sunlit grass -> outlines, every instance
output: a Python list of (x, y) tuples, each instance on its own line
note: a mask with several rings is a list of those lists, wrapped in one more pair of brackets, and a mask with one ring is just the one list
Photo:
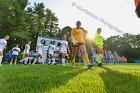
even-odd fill
[(72, 68), (70, 64), (68, 64), (68, 65), (64, 67), (61, 65), (5, 65), (1, 67), (0, 68), (0, 93), (140, 93), (140, 65), (138, 64), (129, 64), (109, 65), (104, 65), (104, 67), (103, 68), (95, 67), (89, 70), (88, 71), (87, 67), (80, 64), (79, 65), (78, 63), (76, 68)]

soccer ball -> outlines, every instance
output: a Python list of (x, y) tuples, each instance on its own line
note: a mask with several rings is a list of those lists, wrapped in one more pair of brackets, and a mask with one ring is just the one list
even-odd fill
[(87, 68), (88, 66), (88, 69), (91, 69), (93, 65), (92, 64), (88, 64)]
[(78, 41), (74, 40), (72, 41), (73, 45), (73, 46), (77, 46), (78, 45)]

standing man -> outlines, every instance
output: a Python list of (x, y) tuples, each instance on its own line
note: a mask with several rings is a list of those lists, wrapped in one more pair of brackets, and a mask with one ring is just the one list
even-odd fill
[(7, 45), (7, 41), (9, 38), (8, 34), (7, 36), (6, 34), (3, 39), (0, 39), (0, 66), (3, 66), (1, 64), (3, 56), (3, 50), (5, 49)]
[(104, 42), (103, 44), (103, 38), (100, 34), (101, 32), (101, 28), (99, 28), (98, 27), (97, 32), (93, 41), (94, 45), (95, 44), (98, 56), (98, 66), (102, 67), (102, 63), (103, 55), (103, 46)]
[(84, 60), (85, 60), (87, 65), (88, 65), (88, 68), (91, 68), (92, 67), (92, 63), (91, 65), (86, 51), (86, 50), (84, 38), (84, 33), (82, 28), (81, 27), (81, 23), (82, 22), (78, 21), (76, 23), (76, 28), (73, 28), (71, 32), (71, 38), (73, 43), (72, 52), (72, 64), (74, 68), (75, 66), (75, 58), (77, 54), (79, 48), (80, 50), (82, 55)]

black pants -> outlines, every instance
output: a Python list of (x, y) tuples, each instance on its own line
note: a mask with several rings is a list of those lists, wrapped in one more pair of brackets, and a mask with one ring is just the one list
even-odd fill
[(138, 17), (140, 18), (140, 5), (136, 7), (136, 11), (135, 11)]

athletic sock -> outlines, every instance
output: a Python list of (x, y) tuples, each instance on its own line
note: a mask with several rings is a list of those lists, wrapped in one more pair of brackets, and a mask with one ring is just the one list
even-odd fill
[(89, 64), (90, 63), (87, 53), (85, 53), (84, 55), (83, 53), (83, 58), (86, 62), (86, 64)]
[(65, 59), (62, 59), (62, 63), (64, 67), (65, 65)]
[(42, 58), (41, 60), (42, 64), (44, 64), (44, 60)]
[(52, 58), (53, 64), (55, 64), (55, 58)]
[(103, 54), (99, 54), (98, 57), (98, 64), (100, 64), (102, 62)]
[(75, 57), (73, 57), (72, 60), (72, 65), (76, 64), (75, 63)]
[(33, 63), (34, 65), (37, 61), (37, 60), (36, 58)]
[(0, 66), (2, 61), (3, 56), (0, 56)]
[(51, 60), (49, 57), (48, 62), (49, 60), (48, 64), (50, 64)]

